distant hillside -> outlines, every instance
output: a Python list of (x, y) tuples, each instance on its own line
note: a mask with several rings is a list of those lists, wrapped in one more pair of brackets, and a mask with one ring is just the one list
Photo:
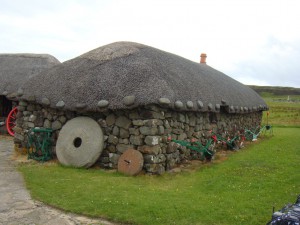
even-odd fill
[(300, 95), (300, 88), (285, 87), (271, 86), (263, 86), (247, 85), (255, 91), (260, 95), (263, 96), (267, 95), (280, 96), (289, 96)]

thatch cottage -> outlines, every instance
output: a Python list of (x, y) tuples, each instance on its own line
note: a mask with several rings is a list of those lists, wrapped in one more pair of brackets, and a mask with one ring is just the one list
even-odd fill
[[(57, 59), (50, 55), (46, 54), (0, 54), (0, 121), (3, 122), (7, 117), (13, 108), (16, 103), (18, 96), (22, 95), (22, 91), (20, 88), (27, 80), (37, 75), (42, 71), (51, 67), (56, 64), (60, 63)], [(4, 133), (4, 125), (1, 129)]]
[(205, 62), (205, 56), (202, 56), (202, 63), (195, 63), (179, 56), (144, 45), (130, 42), (117, 42), (93, 50), (42, 72), (37, 76), (28, 80), (19, 91), (19, 112), (16, 130), (16, 144), (21, 146), (26, 144), (26, 138), (25, 131), (33, 127), (39, 127), (52, 128), (57, 157), (63, 164), (88, 167), (96, 162), (103, 167), (112, 168), (117, 167), (119, 157), (128, 149), (134, 149), (141, 152), (144, 160), (143, 169), (148, 173), (161, 173), (172, 168), (184, 160), (198, 157), (192, 151), (170, 144), (168, 137), (176, 140), (205, 139), (209, 130), (214, 130), (220, 133), (224, 132), (233, 133), (240, 129), (254, 127), (261, 123), (262, 111), (267, 109), (267, 105), (253, 90), (209, 66)]

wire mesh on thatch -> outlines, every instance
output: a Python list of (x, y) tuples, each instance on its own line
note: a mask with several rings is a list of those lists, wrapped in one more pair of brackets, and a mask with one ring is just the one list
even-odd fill
[(117, 42), (93, 50), (43, 72), (27, 82), (24, 86), (24, 99), (34, 97), (37, 102), (74, 111), (78, 110), (93, 111), (108, 109), (114, 110), (123, 109), (152, 104), (161, 104), (173, 108), (184, 110), (199, 111), (216, 110), (224, 104), (232, 109), (237, 108), (261, 110), (267, 105), (253, 90), (207, 65), (193, 62), (179, 56), (144, 45), (130, 42)]
[(37, 75), (42, 71), (60, 63), (57, 59), (50, 55), (44, 54), (0, 54), (0, 95), (4, 94), (9, 95), (17, 92), (20, 87), (29, 79)]

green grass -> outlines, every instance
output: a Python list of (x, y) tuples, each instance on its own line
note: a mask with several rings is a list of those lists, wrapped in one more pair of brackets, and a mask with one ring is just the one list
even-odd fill
[[(135, 177), (129, 177), (113, 172), (108, 172), (97, 169), (78, 169), (63, 167), (55, 163), (37, 164), (26, 164), (19, 167), (24, 175), (27, 185), (33, 197), (50, 205), (69, 211), (96, 217), (102, 217), (110, 220), (135, 224), (197, 224), (201, 225), (208, 224), (222, 225), (241, 224), (264, 224), (270, 219), (273, 205), (277, 210), (288, 202), (293, 202), (300, 191), (300, 175), (299, 171), (300, 159), (300, 102), (282, 102), (277, 99), (287, 99), (287, 96), (277, 96), (265, 94), (264, 98), (270, 108), (269, 117), (264, 111), (263, 124), (270, 123), (274, 128), (274, 136), (260, 139), (259, 143), (253, 144), (238, 152), (230, 155), (226, 161), (219, 162), (203, 165), (194, 170), (177, 174), (165, 174), (161, 176), (150, 176), (146, 175)], [(300, 96), (290, 96), (296, 99)]]
[(248, 225), (264, 224), (270, 219), (273, 205), (277, 210), (289, 202), (294, 202), (300, 190), (300, 140), (299, 136), (300, 128), (274, 128), (274, 136), (260, 139), (259, 143), (253, 144), (238, 152), (229, 155), (228, 159), (222, 162), (203, 165), (192, 171), (175, 174), (167, 174), (160, 176), (150, 176), (146, 175), (134, 177), (129, 177), (113, 172), (107, 172), (97, 169), (78, 169), (62, 167), (54, 163), (46, 164), (23, 164), (19, 168), (24, 175), (27, 186), (34, 198), (53, 206), (77, 213), (98, 217), (103, 217), (115, 221), (119, 221), (137, 224), (195, 224), (204, 225), (208, 224), (221, 225), (243, 224)]
[(252, 89), (259, 93), (261, 97), (265, 100), (268, 105), (270, 109), (270, 114), (268, 118), (264, 112), (263, 123), (265, 124), (268, 122), (273, 125), (284, 126), (293, 126), (300, 127), (300, 88), (284, 87), (261, 86), (249, 85)]
[(274, 100), (273, 98), (264, 98), (264, 99), (269, 107), (269, 116), (267, 119), (267, 114), (268, 113), (264, 112), (263, 120), (263, 124), (266, 124), (267, 122), (272, 125), (287, 126), (296, 126), (300, 127), (300, 102), (292, 102), (282, 101), (284, 102)]

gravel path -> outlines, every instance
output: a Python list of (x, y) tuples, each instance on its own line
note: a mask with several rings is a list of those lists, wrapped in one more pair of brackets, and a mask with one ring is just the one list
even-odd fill
[(93, 225), (97, 224), (110, 225), (114, 224), (100, 219), (93, 219), (61, 211), (47, 206), (40, 202), (31, 199), (29, 192), (25, 188), (23, 177), (16, 169), (15, 162), (11, 159), (13, 151), (13, 143), (12, 138), (5, 136), (0, 136), (0, 225), (66, 225), (81, 225), (89, 224)]

